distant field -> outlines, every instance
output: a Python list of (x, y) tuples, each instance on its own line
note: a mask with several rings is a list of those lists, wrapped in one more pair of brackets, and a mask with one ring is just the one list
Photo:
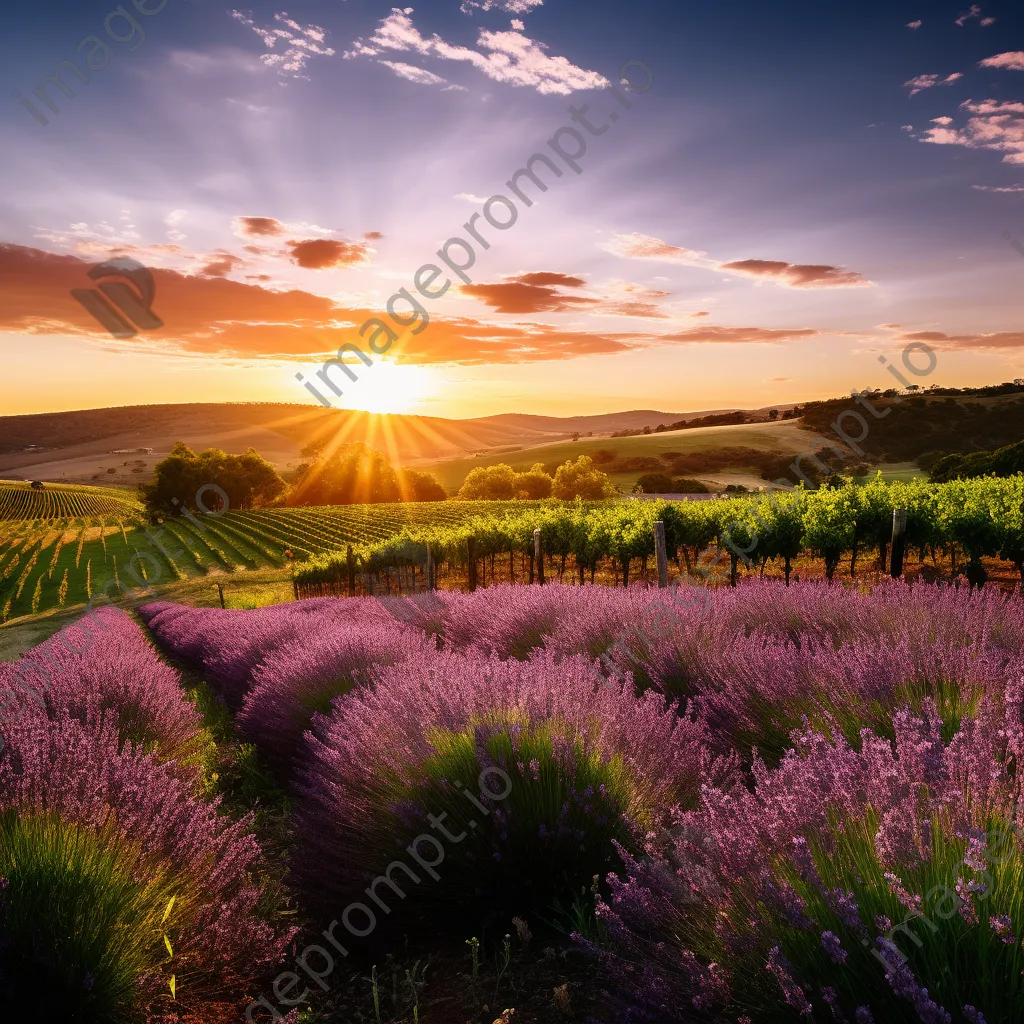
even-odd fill
[[(284, 552), (290, 549), (296, 558), (353, 544), (385, 539), (414, 524), (454, 525), (507, 505), (522, 509), (528, 502), (448, 502), (272, 509), (191, 520), (180, 516), (148, 528), (122, 508), (117, 514), (0, 521), (0, 623), (22, 616), (84, 604), (114, 578), (127, 588), (167, 584), (259, 570), (281, 569), (289, 563)], [(69, 503), (78, 495), (91, 495), (92, 488), (66, 488)]]
[(28, 483), (0, 480), (0, 520), (26, 520), (77, 517), (89, 518), (102, 515), (126, 518), (141, 513), (141, 505), (130, 493), (109, 488), (48, 484), (41, 490), (33, 490)]
[[(488, 455), (417, 463), (416, 469), (434, 474), (451, 494), (457, 492), (468, 473), (476, 467), (507, 463), (517, 469), (528, 468), (535, 463), (560, 463), (604, 449), (615, 452), (618, 458), (650, 456), (659, 457), (667, 453), (688, 453), (712, 451), (725, 447), (746, 447), (776, 454), (799, 454), (817, 442), (819, 435), (799, 427), (795, 421), (698, 428), (680, 431), (620, 438), (600, 437), (581, 437), (577, 442), (563, 441), (526, 447), (516, 451)], [(640, 473), (611, 473), (612, 482), (629, 492)], [(708, 479), (728, 478), (731, 483), (742, 467), (727, 473), (709, 473)]]

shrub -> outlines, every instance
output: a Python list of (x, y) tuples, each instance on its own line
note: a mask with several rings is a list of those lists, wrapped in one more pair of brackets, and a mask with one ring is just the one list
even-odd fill
[[(299, 776), (296, 815), (299, 843), (293, 866), (298, 885), (326, 912), (341, 908), (403, 852), (419, 833), (432, 834), (431, 820), (465, 836), (445, 846), (446, 867), (438, 881), (415, 891), (415, 903), (460, 914), (471, 900), (514, 911), (547, 906), (553, 894), (570, 895), (610, 863), (613, 836), (633, 849), (668, 806), (694, 798), (704, 760), (701, 724), (682, 718), (655, 693), (636, 698), (631, 683), (606, 688), (585, 659), (554, 660), (548, 655), (520, 662), (426, 652), (381, 673), (377, 685), (353, 691), (337, 700), (333, 714), (307, 737), (309, 757)], [(459, 787), (476, 794), (484, 809), (476, 809)], [(500, 802), (481, 791), (503, 795)]]
[(709, 493), (709, 488), (699, 481), (689, 478), (679, 478), (674, 481), (673, 486), (673, 493), (684, 494), (690, 494)]
[[(260, 908), (274, 905), (274, 896), (258, 878), (265, 870), (260, 849), (250, 832), (251, 816), (233, 824), (191, 793), (186, 782), (138, 748), (122, 742), (109, 718), (87, 726), (68, 718), (37, 722), (16, 732), (5, 726), (7, 745), (0, 763), (0, 806), (4, 836), (13, 846), (0, 845), (0, 861), (6, 882), (0, 960), (8, 974), (19, 963), (41, 963), (65, 980), (65, 994), (101, 982), (104, 998), (120, 1000), (130, 979), (133, 984), (132, 1021), (153, 999), (169, 997), (168, 979), (174, 973), (179, 1001), (187, 1007), (223, 997), (235, 998), (283, 955), (292, 933), (278, 934), (262, 917)], [(133, 943), (167, 911), (170, 895), (176, 899), (162, 926), (174, 953), (159, 958), (160, 970), (154, 970), (152, 945), (164, 943), (157, 927), (136, 947)], [(46, 925), (28, 920), (40, 905), (51, 908)], [(18, 843), (35, 851), (29, 861), (15, 857)], [(74, 929), (59, 927), (74, 917)], [(112, 1019), (98, 1012), (95, 1021)]]
[(185, 697), (177, 672), (161, 662), (136, 623), (125, 613), (115, 608), (101, 608), (91, 613), (87, 619), (69, 625), (1, 673), (22, 710), (42, 712), (51, 718), (70, 717), (84, 722), (108, 712), (117, 721), (120, 738), (154, 750), (161, 761), (176, 761), (189, 770), (197, 769), (209, 759), (212, 742), (195, 707)]
[(652, 473), (643, 475), (637, 480), (636, 486), (642, 493), (651, 494), (666, 494), (672, 492), (673, 485), (672, 480), (667, 474), (661, 473)]
[(243, 737), (256, 743), (261, 753), (278, 772), (290, 774), (305, 731), (309, 728), (315, 714), (329, 715), (334, 699), (373, 677), (375, 669), (400, 662), (420, 649), (423, 643), (422, 634), (396, 622), (359, 625), (324, 636), (317, 620), (313, 620), (305, 630), (297, 632), (290, 643), (273, 651), (254, 672), (253, 683), (237, 719), (239, 731)]
[(1016, 939), (1024, 923), (1019, 896), (1022, 874), (1020, 846), (1009, 838), (1016, 821), (1010, 766), (1020, 754), (1019, 683), (1005, 719), (990, 709), (944, 744), (936, 708), (924, 705), (920, 718), (905, 710), (895, 716), (893, 743), (864, 731), (860, 750), (811, 730), (802, 734), (774, 772), (756, 765), (754, 792), (706, 790), (701, 808), (678, 818), (674, 834), (650, 845), (650, 861), (625, 855), (626, 876), (610, 879), (613, 896), (597, 908), (613, 939), (611, 948), (594, 952), (620, 980), (622, 997), (638, 1020), (654, 1020), (669, 1007), (691, 1006), (703, 1018), (759, 1007), (758, 1020), (788, 1020), (801, 1013), (811, 1020), (914, 1021), (1013, 1021), (1024, 1011), (1024, 991)]

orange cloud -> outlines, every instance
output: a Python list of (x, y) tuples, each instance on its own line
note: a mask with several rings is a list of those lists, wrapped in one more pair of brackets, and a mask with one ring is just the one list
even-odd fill
[(780, 261), (750, 259), (721, 264), (718, 269), (728, 272), (758, 277), (762, 276), (776, 278), (789, 287), (798, 288), (864, 287), (872, 285), (861, 274), (844, 270), (831, 265), (795, 265)]
[(973, 350), (977, 349), (1000, 350), (1024, 348), (1024, 331), (1008, 332), (1000, 332), (984, 334), (951, 335), (935, 331), (925, 331), (901, 335), (899, 341), (935, 343), (944, 347)]
[(287, 243), (295, 263), (301, 267), (308, 269), (325, 269), (355, 265), (369, 261), (370, 248), (362, 243), (328, 239), (314, 239), (299, 241), (291, 241)]
[(236, 231), (245, 237), (261, 237), (279, 235), (285, 232), (285, 226), (279, 221), (273, 218), (265, 217), (237, 217), (235, 221)]
[(861, 274), (830, 265), (808, 265), (759, 259), (750, 259), (723, 263), (710, 258), (705, 252), (676, 246), (654, 237), (634, 233), (629, 235), (617, 235), (600, 244), (600, 248), (624, 258), (676, 263), (716, 270), (737, 275), (774, 278), (778, 284), (792, 288), (822, 288), (870, 286), (874, 283), (866, 280)]
[(564, 287), (579, 288), (586, 284), (583, 279), (563, 274), (547, 272), (533, 272), (506, 278), (506, 283), (462, 285), (460, 291), (480, 300), (500, 313), (517, 314), (566, 311), (589, 305), (599, 305), (599, 299), (567, 294), (559, 289)]
[(728, 327), (709, 325), (701, 328), (695, 328), (669, 335), (663, 336), (663, 340), (697, 343), (762, 344), (773, 344), (785, 341), (819, 336), (821, 332), (815, 329), (769, 329), (753, 327)]

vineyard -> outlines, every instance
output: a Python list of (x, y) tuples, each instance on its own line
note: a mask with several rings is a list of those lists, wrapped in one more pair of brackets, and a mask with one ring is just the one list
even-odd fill
[(139, 514), (141, 510), (140, 503), (125, 492), (107, 488), (46, 484), (42, 490), (34, 490), (28, 483), (0, 481), (0, 521), (15, 520), (57, 519), (71, 517), (118, 516), (124, 518)]
[(679, 567), (709, 582), (727, 576), (734, 584), (739, 568), (764, 574), (769, 565), (789, 582), (794, 564), (812, 562), (812, 574), (832, 579), (845, 555), (850, 557), (850, 574), (855, 577), (858, 563), (884, 571), (895, 508), (907, 510), (906, 544), (921, 560), (930, 559), (925, 575), (937, 576), (940, 555), (950, 577), (962, 572), (971, 582), (982, 582), (988, 572), (981, 559), (997, 559), (1010, 564), (1024, 579), (1024, 477), (990, 478), (933, 485), (921, 481), (872, 483), (813, 491), (797, 490), (698, 502), (541, 503), (527, 510), (512, 502), (496, 513), (469, 516), (464, 522), (408, 527), (389, 538), (318, 556), (295, 568), (298, 596), (336, 596), (353, 591), (352, 572), (360, 574), (358, 593), (426, 585), (427, 546), (439, 580), (464, 577), (472, 583), (492, 581), (533, 581), (541, 572), (535, 561), (534, 531), (539, 529), (543, 561), (562, 579), (568, 568), (581, 583), (587, 578), (628, 585), (634, 566), (644, 578), (654, 551), (654, 522), (664, 521), (667, 549)]
[[(244, 581), (246, 571), (291, 568), (297, 597), (339, 596), (425, 589), (431, 581), (442, 588), (534, 581), (542, 571), (534, 556), (534, 531), (539, 529), (546, 576), (619, 585), (650, 577), (655, 520), (664, 521), (672, 577), (688, 574), (712, 584), (748, 575), (833, 578), (847, 558), (850, 576), (873, 582), (885, 568), (894, 508), (907, 510), (906, 543), (917, 560), (915, 575), (949, 579), (961, 573), (975, 583), (989, 576), (1007, 584), (1024, 569), (1024, 477), (931, 483), (880, 481), (815, 491), (798, 490), (696, 502), (449, 502), (265, 509), (217, 516), (175, 517), (147, 525), (128, 506), (112, 513), (0, 521), (0, 622), (54, 608), (76, 606), (104, 594), (229, 575)], [(93, 495), (68, 489), (66, 501), (82, 503)], [(426, 574), (429, 543), (433, 578)]]
[[(470, 519), (499, 515), (504, 507), (531, 503), (453, 502), (441, 504), (397, 504), (293, 509), (283, 508), (191, 518), (177, 517), (153, 525), (142, 522), (138, 507), (131, 504), (100, 514), (0, 521), (0, 622), (28, 614), (85, 603), (105, 592), (168, 584), (184, 580), (270, 568), (282, 569), (292, 558), (300, 560), (350, 544), (365, 545), (432, 524), (453, 528)], [(68, 501), (86, 502), (94, 490), (67, 488)], [(114, 492), (97, 491), (101, 498)]]

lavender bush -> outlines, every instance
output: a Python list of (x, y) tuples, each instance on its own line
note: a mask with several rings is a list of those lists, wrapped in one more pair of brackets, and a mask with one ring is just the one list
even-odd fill
[[(4, 1009), (37, 1008), (43, 998), (66, 1012), (58, 1019), (71, 1019), (86, 1006), (94, 1020), (135, 1019), (154, 999), (170, 1001), (169, 980), (173, 974), (177, 996), (184, 1006), (199, 1006), (206, 1000), (235, 998), (283, 957), (292, 933), (278, 931), (265, 919), (261, 908), (273, 900), (263, 881), (263, 858), (246, 818), (234, 824), (217, 813), (217, 807), (196, 798), (185, 780), (137, 746), (121, 741), (113, 715), (85, 725), (73, 718), (36, 719), (26, 727), (6, 732), (7, 744), (0, 762), (0, 860), (0, 982), (13, 999)], [(50, 984), (43, 994), (15, 973), (27, 965)], [(32, 857), (17, 856), (17, 849), (32, 851)], [(42, 923), (37, 912), (46, 907)]]
[[(729, 764), (711, 764), (705, 753), (703, 724), (681, 716), (653, 691), (637, 697), (631, 682), (609, 689), (585, 658), (556, 660), (540, 653), (526, 663), (427, 650), (377, 674), (376, 683), (340, 696), (329, 719), (318, 721), (297, 786), (295, 877), (309, 898), (330, 910), (344, 905), (422, 832), (431, 832), (429, 814), (466, 836), (447, 845), (451, 862), (441, 883), (419, 892), (434, 905), (453, 907), (466, 896), (522, 907), (543, 902), (555, 886), (565, 894), (610, 863), (612, 838), (631, 847), (672, 808), (695, 799), (703, 773), (728, 772)], [(510, 787), (500, 803), (483, 795), (481, 813), (462, 792), (478, 793), (480, 773), (503, 771)], [(487, 790), (505, 789), (497, 781)]]

